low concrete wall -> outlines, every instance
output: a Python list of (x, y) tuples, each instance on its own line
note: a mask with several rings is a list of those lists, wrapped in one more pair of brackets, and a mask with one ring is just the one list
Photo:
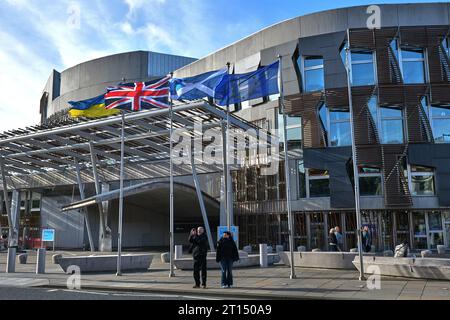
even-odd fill
[[(358, 253), (352, 252), (294, 252), (294, 266), (297, 267), (318, 268), (333, 269), (355, 269), (355, 267), (352, 262), (353, 262), (354, 258), (358, 256)], [(281, 260), (285, 265), (290, 266), (291, 264), (290, 254), (289, 251), (284, 251), (279, 253)]]
[[(98, 272), (117, 272), (117, 255), (92, 255), (90, 256), (66, 257), (60, 257), (57, 262), (66, 274), (68, 269), (71, 266), (79, 266), (81, 273)], [(126, 254), (122, 255), (121, 264), (121, 271), (148, 270), (151, 264), (154, 255), (144, 254)]]
[[(405, 258), (383, 257), (364, 257), (363, 264), (364, 262), (364, 271), (368, 274), (373, 274), (374, 271), (373, 267), (378, 267), (380, 271), (381, 275), (403, 277), (426, 279), (450, 280), (450, 259), (436, 258)], [(358, 270), (360, 270), (360, 262), (356, 257), (353, 263)]]
[[(249, 255), (245, 252), (241, 251), (239, 252), (240, 260), (233, 264), (233, 268), (240, 268), (258, 266), (260, 265), (260, 254), (255, 254)], [(193, 270), (193, 257), (184, 257), (179, 259), (174, 259), (174, 264), (176, 269), (185, 270)], [(215, 253), (209, 253), (207, 259), (207, 269), (220, 269), (220, 265), (216, 262), (215, 257)], [(271, 265), (280, 261), (280, 258), (278, 254), (268, 254), (268, 264)]]

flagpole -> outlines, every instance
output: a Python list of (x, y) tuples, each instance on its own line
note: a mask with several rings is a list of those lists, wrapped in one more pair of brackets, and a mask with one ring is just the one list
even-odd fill
[[(169, 143), (169, 166), (170, 194), (169, 198), (170, 216), (170, 233), (169, 231), (170, 237), (170, 248), (169, 252), (170, 258), (170, 266), (169, 277), (175, 277), (174, 268), (174, 192), (173, 169), (173, 161), (172, 156), (173, 144), (172, 140), (173, 128), (173, 102), (170, 90), (170, 85), (169, 87), (169, 114), (170, 120)], [(170, 73), (170, 78), (173, 79), (173, 73)]]
[(279, 81), (280, 101), (280, 105), (282, 110), (283, 120), (284, 149), (284, 160), (286, 192), (286, 198), (288, 217), (289, 247), (291, 263), (290, 266), (290, 279), (294, 279), (296, 278), (294, 262), (294, 224), (292, 215), (291, 200), (290, 179), (290, 175), (288, 151), (287, 128), (287, 118), (285, 110), (284, 101), (283, 79), (282, 76), (282, 56), (278, 54), (279, 64)]
[(227, 95), (226, 118), (226, 159), (227, 157), (226, 166), (226, 180), (225, 178), (226, 191), (227, 196), (226, 197), (227, 206), (226, 204), (227, 222), (227, 230), (231, 232), (232, 219), (231, 214), (232, 216), (232, 207), (233, 203), (231, 191), (230, 163), (230, 148), (229, 144), (230, 136), (229, 132), (230, 128), (230, 107), (229, 103), (230, 93), (230, 76), (229, 78), (230, 70), (230, 62), (227, 62), (227, 72), (228, 78)]
[(122, 120), (121, 131), (121, 144), (120, 167), (120, 172), (119, 207), (119, 215), (118, 238), (118, 248), (117, 267), (117, 271), (116, 276), (122, 276), (121, 267), (122, 240), (123, 218), (123, 191), (124, 169), (124, 135), (125, 119), (125, 115), (123, 111), (121, 113)]
[(345, 49), (346, 51), (346, 62), (345, 64), (347, 76), (348, 96), (350, 116), (351, 141), (353, 165), (354, 181), (355, 204), (357, 227), (358, 252), (360, 263), (360, 271), (359, 280), (361, 281), (365, 280), (364, 272), (363, 259), (362, 247), (361, 224), (360, 200), (359, 187), (359, 174), (357, 164), (357, 157), (355, 136), (354, 127), (354, 116), (352, 97), (352, 82), (351, 78), (349, 58), (350, 52), (350, 33), (348, 28), (347, 31), (347, 39), (348, 43)]

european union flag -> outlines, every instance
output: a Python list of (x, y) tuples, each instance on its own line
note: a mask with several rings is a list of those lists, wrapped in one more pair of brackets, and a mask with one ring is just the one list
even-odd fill
[(217, 87), (215, 91), (215, 98), (218, 105), (222, 106), (234, 104), (279, 93), (278, 77), (279, 71), (279, 60), (269, 65), (261, 68), (253, 72), (242, 74), (226, 75)]

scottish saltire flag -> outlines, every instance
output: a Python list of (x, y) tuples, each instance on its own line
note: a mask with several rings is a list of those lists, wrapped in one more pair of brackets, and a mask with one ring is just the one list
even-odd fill
[(168, 108), (169, 82), (170, 77), (166, 77), (155, 81), (145, 82), (127, 83), (112, 87), (108, 87), (105, 96), (105, 105), (108, 110), (115, 109), (125, 109), (134, 111), (138, 111), (146, 109), (163, 108)]
[(279, 77), (279, 60), (267, 66), (261, 68), (255, 71), (243, 74), (234, 74), (226, 75), (216, 89), (214, 98), (216, 99), (216, 103), (221, 106), (239, 103), (250, 100), (264, 97), (279, 93), (280, 90), (278, 81)]
[(170, 90), (171, 98), (177, 100), (194, 100), (201, 99), (207, 97), (215, 98), (215, 89), (227, 74), (227, 68), (222, 69), (205, 73), (196, 76), (185, 78), (174, 78), (170, 80)]
[(104, 93), (98, 96), (90, 99), (79, 101), (71, 101), (67, 102), (71, 105), (71, 107), (68, 112), (70, 117), (73, 118), (83, 117), (90, 118), (97, 118), (109, 116), (118, 114), (119, 110), (114, 109), (110, 110), (106, 109), (105, 106)]

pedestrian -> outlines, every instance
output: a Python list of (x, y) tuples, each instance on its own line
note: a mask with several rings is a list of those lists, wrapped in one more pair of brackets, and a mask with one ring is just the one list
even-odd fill
[(343, 236), (341, 232), (340, 233), (340, 228), (341, 227), (337, 226), (333, 229), (335, 229), (335, 234), (337, 241), (337, 247), (338, 251), (342, 251), (343, 249)]
[(220, 263), (221, 271), (221, 284), (222, 288), (229, 288), (233, 287), (233, 280), (232, 271), (233, 263), (239, 260), (239, 255), (237, 247), (235, 242), (230, 231), (224, 231), (222, 238), (218, 242), (217, 247), (216, 258), (216, 262)]
[(337, 239), (335, 233), (335, 229), (333, 228), (331, 228), (329, 232), (329, 247), (330, 251), (334, 252), (338, 251), (337, 246)]
[(363, 251), (367, 253), (371, 251), (372, 241), (372, 237), (369, 229), (367, 225), (363, 227), (362, 234), (362, 247)]
[(193, 228), (190, 233), (189, 240), (191, 244), (190, 250), (192, 254), (194, 262), (193, 269), (193, 275), (195, 282), (194, 288), (200, 288), (200, 271), (201, 273), (201, 283), (203, 288), (206, 288), (207, 274), (207, 261), (208, 241), (203, 227), (198, 227), (197, 229)]

